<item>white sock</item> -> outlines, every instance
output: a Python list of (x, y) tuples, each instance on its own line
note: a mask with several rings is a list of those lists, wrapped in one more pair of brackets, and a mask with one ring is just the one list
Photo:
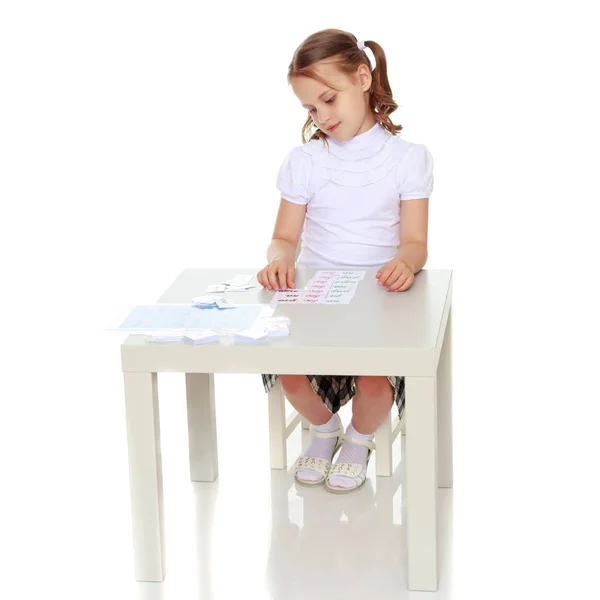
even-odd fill
[[(331, 461), (337, 440), (335, 437), (327, 438), (313, 437), (309, 446), (303, 456), (308, 457), (324, 458)], [(323, 432), (332, 432), (338, 430), (341, 424), (341, 420), (338, 413), (335, 413), (328, 422), (322, 425), (313, 427), (316, 431)], [(314, 470), (301, 469), (296, 473), (299, 479), (310, 481), (316, 481), (322, 478), (322, 474)]]
[[(366, 446), (358, 445), (346, 440), (344, 440), (337, 458), (335, 464), (346, 463), (355, 463), (362, 464), (365, 468), (368, 449)], [(356, 483), (354, 479), (341, 475), (335, 475), (330, 478), (330, 483), (334, 486), (347, 488), (354, 487)], [(347, 428), (346, 433), (351, 436), (361, 440), (372, 441), (376, 434), (359, 434), (350, 423)]]

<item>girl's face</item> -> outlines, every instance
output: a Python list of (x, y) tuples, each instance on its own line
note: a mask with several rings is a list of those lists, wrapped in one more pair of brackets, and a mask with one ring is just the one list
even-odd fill
[(340, 72), (332, 65), (324, 63), (317, 63), (315, 70), (324, 80), (329, 82), (341, 91), (338, 91), (325, 85), (314, 79), (302, 76), (292, 78), (291, 86), (295, 94), (299, 99), (303, 107), (307, 109), (315, 125), (328, 136), (338, 141), (347, 141), (358, 135), (367, 131), (377, 122), (369, 108), (369, 91), (372, 79), (370, 71), (366, 65), (360, 65), (355, 75), (351, 78)]

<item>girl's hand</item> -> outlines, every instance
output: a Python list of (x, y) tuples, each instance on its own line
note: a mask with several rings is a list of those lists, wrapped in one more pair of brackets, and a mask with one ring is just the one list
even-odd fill
[(256, 276), (259, 283), (268, 289), (275, 289), (275, 290), (291, 288), (295, 288), (294, 280), (295, 270), (294, 262), (287, 261), (280, 259), (275, 259), (264, 268), (258, 272)]
[(378, 272), (376, 276), (379, 281), (379, 285), (386, 286), (387, 291), (407, 291), (414, 281), (414, 272), (406, 263), (401, 260), (395, 258), (384, 265)]

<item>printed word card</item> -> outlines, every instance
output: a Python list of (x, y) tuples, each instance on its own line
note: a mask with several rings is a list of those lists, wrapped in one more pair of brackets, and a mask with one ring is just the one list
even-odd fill
[(315, 274), (303, 289), (288, 289), (275, 292), (270, 304), (271, 308), (278, 304), (349, 304), (354, 295), (358, 285), (365, 275), (365, 271), (323, 270)]

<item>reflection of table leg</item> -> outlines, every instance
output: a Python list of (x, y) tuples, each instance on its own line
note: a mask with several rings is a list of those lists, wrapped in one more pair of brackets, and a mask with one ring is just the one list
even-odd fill
[(218, 466), (215, 407), (214, 382), (214, 375), (210, 373), (185, 373), (187, 408), (188, 434), (190, 469), (191, 480), (199, 482), (213, 482), (218, 475)]
[(135, 575), (137, 581), (163, 582), (165, 574), (164, 519), (162, 469), (157, 381), (157, 373), (124, 372), (124, 394), (125, 398), (128, 450)]
[(407, 515), (408, 590), (437, 591), (437, 406), (437, 377), (406, 377), (406, 430), (405, 444), (406, 450), (405, 471)]
[(452, 308), (450, 305), (444, 339), (439, 359), (437, 375), (438, 383), (438, 426), (439, 474), (438, 486), (442, 488), (451, 488), (453, 484), (452, 417)]

